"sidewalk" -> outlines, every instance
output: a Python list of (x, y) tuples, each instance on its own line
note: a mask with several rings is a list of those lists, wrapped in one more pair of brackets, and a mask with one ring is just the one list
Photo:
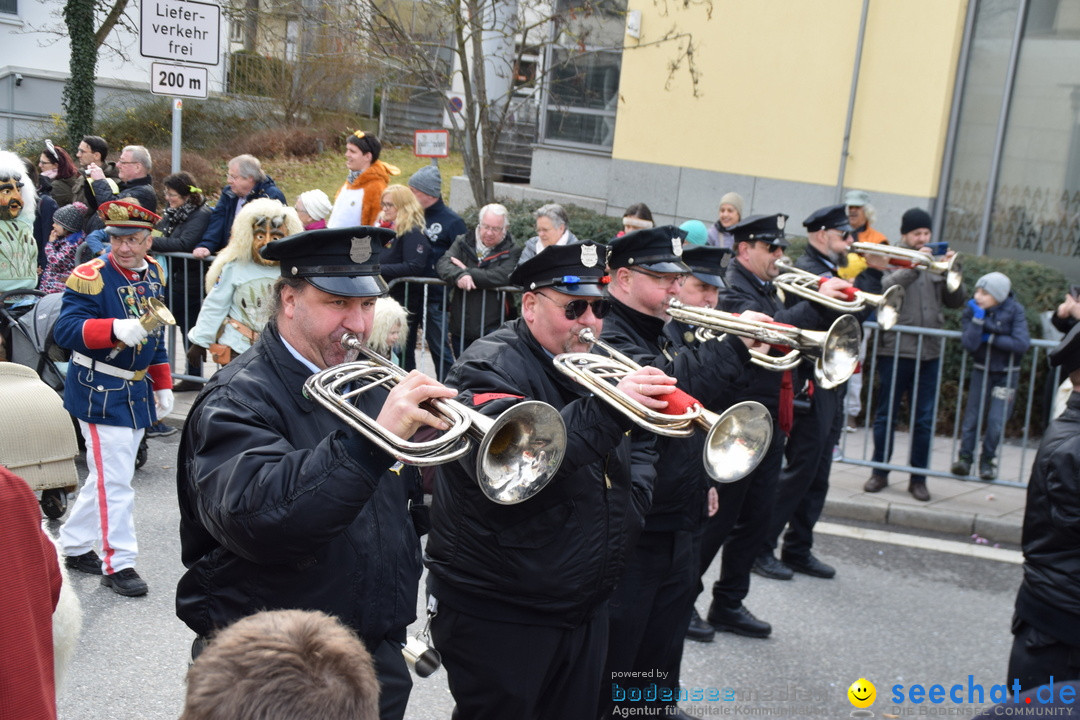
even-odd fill
[[(968, 537), (975, 534), (993, 543), (1020, 544), (1027, 489), (993, 485), (976, 481), (929, 477), (928, 486), (932, 500), (926, 503), (918, 502), (907, 492), (908, 476), (904, 473), (891, 473), (889, 486), (879, 493), (871, 494), (863, 492), (862, 488), (871, 471), (868, 467), (837, 461), (833, 465), (824, 513), (824, 518), (855, 520), (913, 530), (925, 530)], [(175, 411), (166, 419), (170, 425), (182, 426), (197, 392), (176, 393)], [(930, 466), (948, 468), (950, 443), (948, 438), (937, 437), (934, 444)], [(858, 457), (865, 444), (864, 430), (846, 435), (845, 447), (848, 454)], [(1013, 467), (1019, 462), (1021, 451), (1017, 446), (1003, 445), (1000, 451), (1002, 468)], [(897, 432), (895, 459), (907, 458), (907, 433)], [(1022, 477), (1025, 482), (1035, 453), (1030, 449), (1023, 453), (1026, 467)]]

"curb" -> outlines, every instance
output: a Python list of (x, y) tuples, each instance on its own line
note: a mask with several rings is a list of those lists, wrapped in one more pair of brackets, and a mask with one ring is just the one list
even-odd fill
[(859, 502), (847, 499), (827, 498), (823, 512), (831, 519), (848, 519), (909, 529), (931, 531), (962, 536), (969, 539), (973, 533), (994, 541), (1020, 545), (1023, 519), (1021, 515), (1006, 518), (932, 508), (917, 507), (885, 501)]

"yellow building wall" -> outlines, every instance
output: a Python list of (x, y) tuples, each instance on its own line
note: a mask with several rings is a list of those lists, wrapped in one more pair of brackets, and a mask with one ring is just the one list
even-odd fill
[[(642, 11), (642, 38), (625, 40), (613, 158), (826, 185), (837, 183), (863, 0), (712, 0), (711, 4), (630, 0), (629, 9)], [(923, 196), (935, 195), (967, 0), (870, 0), (845, 185), (874, 191)], [(678, 70), (671, 71), (689, 37), (658, 43), (665, 36), (692, 33), (694, 62), (700, 75), (695, 89), (684, 57)]]

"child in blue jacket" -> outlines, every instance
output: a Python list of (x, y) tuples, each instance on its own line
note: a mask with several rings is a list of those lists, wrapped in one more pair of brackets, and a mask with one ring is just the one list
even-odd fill
[(968, 476), (972, 467), (980, 417), (985, 414), (982, 449), (979, 461), (979, 477), (984, 480), (992, 480), (997, 477), (996, 451), (1013, 406), (1020, 372), (1020, 359), (1031, 345), (1024, 307), (1012, 296), (1010, 279), (1002, 273), (992, 271), (978, 279), (973, 299), (969, 300), (962, 317), (962, 344), (974, 359), (963, 423), (960, 454), (952, 469), (953, 474)]

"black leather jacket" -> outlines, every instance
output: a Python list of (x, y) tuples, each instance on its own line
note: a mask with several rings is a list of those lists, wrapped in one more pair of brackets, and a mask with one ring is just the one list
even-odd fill
[[(302, 384), (311, 373), (283, 345), (273, 320), (253, 346), (212, 378), (191, 409), (179, 448), (178, 488), (182, 561), (188, 569), (177, 586), (177, 616), (201, 636), (263, 609), (318, 609), (338, 617), (369, 643), (387, 637), (404, 639), (404, 628), (415, 619), (421, 551), (408, 508), (411, 474), (387, 471), (394, 461), (329, 412), (302, 396)], [(368, 392), (362, 405), (373, 417), (385, 398), (385, 392)]]
[(459, 611), (500, 621), (575, 628), (591, 617), (611, 593), (623, 569), (627, 549), (633, 546), (649, 505), (656, 464), (652, 435), (634, 432), (632, 423), (555, 369), (548, 354), (533, 337), (523, 319), (515, 319), (470, 345), (450, 372), (446, 383), (461, 390), (461, 400), (494, 418), (522, 397), (547, 402), (560, 410), (567, 429), (567, 452), (557, 475), (542, 491), (518, 505), (498, 505), (483, 495), (475, 479), (475, 451), (458, 462), (439, 466), (433, 494), (432, 525), (425, 553), (430, 594)]
[(1037, 629), (1067, 644), (1080, 647), (1080, 392), (1070, 394), (1065, 412), (1049, 426), (1037, 453), (1028, 487), (1022, 538), (1024, 578), (1017, 597), (1016, 614)]
[[(706, 407), (716, 412), (722, 411), (735, 402), (750, 354), (740, 339), (731, 337), (719, 342), (711, 341), (695, 348), (674, 344), (664, 333), (664, 321), (636, 311), (612, 297), (613, 310), (604, 320), (602, 339), (639, 364), (654, 366), (678, 380), (677, 386), (697, 399)], [(687, 478), (697, 478), (702, 463), (700, 438), (673, 438), (657, 437), (657, 449), (660, 458), (651, 508), (646, 518), (646, 531), (666, 532), (697, 529), (705, 499), (702, 485)]]

